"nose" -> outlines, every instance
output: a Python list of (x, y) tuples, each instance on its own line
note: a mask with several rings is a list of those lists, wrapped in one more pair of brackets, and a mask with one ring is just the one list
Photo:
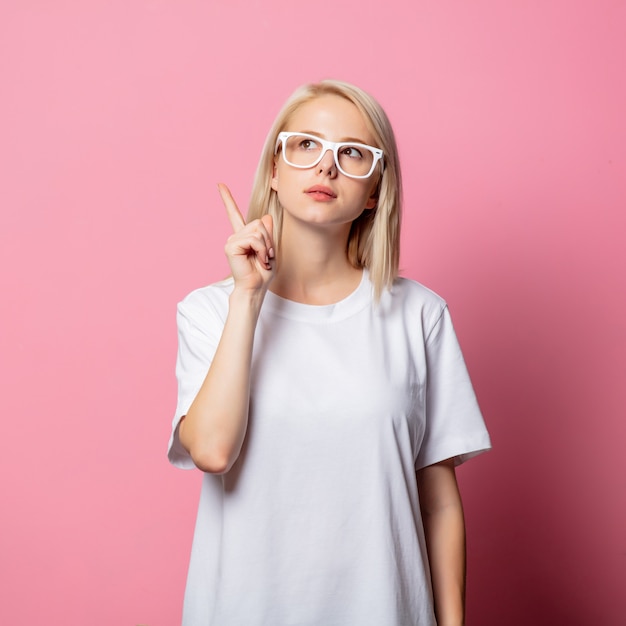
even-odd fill
[(332, 176), (337, 174), (337, 169), (334, 155), (333, 150), (329, 148), (326, 150), (317, 166), (320, 173), (321, 172), (328, 172), (328, 174)]

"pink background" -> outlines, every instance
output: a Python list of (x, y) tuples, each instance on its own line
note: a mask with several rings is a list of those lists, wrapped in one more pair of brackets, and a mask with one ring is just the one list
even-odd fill
[(175, 399), (175, 305), (187, 292), (228, 273), (222, 250), (229, 228), (214, 185), (225, 180), (244, 207), (263, 138), (281, 103), (299, 83), (326, 77), (344, 78), (372, 92), (386, 107), (398, 135), (404, 171), (406, 207), (402, 256), (403, 273), (428, 285), (448, 299), (496, 449), (459, 469), (469, 528), (468, 626), (617, 625), (625, 622), (626, 539), (625, 465), (626, 256), (624, 249), (626, 182), (626, 3), (622, 1), (321, 1), (307, 4), (284, 0), (106, 0), (41, 2), (24, 0), (0, 5), (0, 372), (3, 443), (1, 453), (0, 624), (168, 626), (178, 624), (201, 474), (177, 471), (166, 463), (165, 450)]

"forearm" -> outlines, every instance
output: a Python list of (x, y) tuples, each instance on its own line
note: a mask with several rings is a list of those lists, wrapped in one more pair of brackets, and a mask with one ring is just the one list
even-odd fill
[(209, 473), (222, 473), (228, 471), (239, 455), (246, 434), (248, 418), (251, 358), (256, 325), (264, 294), (234, 290), (230, 297), (228, 314), (219, 344), (204, 382), (179, 428), (180, 443), (190, 454), (197, 467)]
[(453, 461), (449, 460), (424, 469), (418, 475), (418, 483), (420, 490), (420, 500), (430, 567), (436, 616), (438, 626), (460, 626), (464, 624), (465, 612), (465, 583), (466, 561), (465, 528), (462, 504), (456, 480)]
[(459, 626), (464, 624), (465, 582), (465, 532), (462, 508), (458, 507), (449, 507), (432, 515), (425, 515), (424, 520), (427, 542), (437, 621), (439, 626)]

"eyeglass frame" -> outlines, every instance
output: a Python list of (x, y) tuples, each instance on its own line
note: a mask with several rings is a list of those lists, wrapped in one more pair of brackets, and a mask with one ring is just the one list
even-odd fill
[[(276, 156), (280, 144), (282, 144), (283, 161), (288, 165), (300, 169), (308, 169), (316, 166), (323, 158), (328, 150), (332, 151), (336, 168), (344, 175), (354, 179), (365, 179), (370, 177), (373, 173), (378, 163), (381, 162), (381, 172), (384, 167), (384, 151), (378, 148), (357, 142), (335, 142), (323, 139), (320, 137), (306, 133), (282, 131), (278, 134), (275, 146), (274, 153)], [(321, 144), (322, 148), (320, 155), (311, 165), (299, 165), (288, 162), (285, 156), (285, 141), (293, 136), (299, 136), (312, 139)], [(339, 164), (338, 153), (339, 149), (345, 146), (364, 148), (371, 151), (374, 156), (370, 171), (365, 175), (356, 175), (347, 173)]]

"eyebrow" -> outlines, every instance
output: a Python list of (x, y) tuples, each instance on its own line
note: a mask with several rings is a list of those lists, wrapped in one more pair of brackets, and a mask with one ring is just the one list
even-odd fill
[[(335, 143), (345, 143), (347, 142), (352, 143), (356, 143), (364, 145), (371, 145), (362, 139), (351, 137), (344, 137)], [(309, 134), (329, 141), (326, 136), (320, 133), (309, 130), (304, 130), (295, 132), (300, 132), (304, 134)]]

